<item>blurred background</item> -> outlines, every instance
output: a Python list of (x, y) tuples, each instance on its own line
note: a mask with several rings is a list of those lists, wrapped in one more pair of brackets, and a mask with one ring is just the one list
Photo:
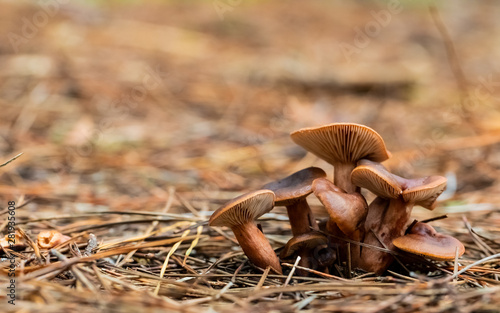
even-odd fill
[[(164, 207), (170, 187), (199, 210), (213, 210), (224, 200), (313, 164), (322, 167), (331, 175), (331, 166), (304, 151), (290, 140), (289, 133), (300, 128), (335, 122), (354, 122), (368, 125), (381, 134), (393, 156), (385, 165), (402, 176), (447, 175), (450, 189), (437, 213), (463, 213), (495, 209), (500, 201), (498, 174), (500, 167), (500, 5), (495, 1), (305, 1), (208, 0), (204, 1), (73, 1), (62, 0), (16, 1), (1, 0), (0, 5), (0, 155), (3, 162), (22, 152), (21, 157), (0, 170), (0, 198), (5, 207), (8, 200), (26, 204), (17, 214), (41, 216), (47, 212), (69, 213), (100, 209), (157, 211)], [(180, 204), (171, 210), (187, 211)]]

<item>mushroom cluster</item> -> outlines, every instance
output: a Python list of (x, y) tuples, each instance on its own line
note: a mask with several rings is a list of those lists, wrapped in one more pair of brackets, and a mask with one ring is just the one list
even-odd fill
[[(268, 183), (256, 191), (250, 192), (232, 200), (214, 212), (209, 221), (209, 226), (226, 226), (231, 228), (242, 249), (250, 261), (260, 268), (270, 268), (277, 273), (282, 274), (281, 261), (293, 261), (300, 255), (300, 267), (328, 273), (334, 263), (380, 274), (388, 268), (394, 258), (390, 251), (403, 251), (436, 260), (451, 260), (463, 254), (465, 249), (462, 243), (453, 237), (440, 234), (426, 223), (410, 221), (412, 206), (419, 205), (431, 211), (436, 207), (436, 200), (446, 187), (446, 178), (441, 176), (407, 179), (391, 173), (380, 163), (388, 159), (390, 155), (381, 136), (368, 126), (351, 123), (336, 123), (318, 127), (301, 129), (291, 133), (292, 141), (334, 166), (333, 182), (327, 179), (325, 171), (316, 167), (306, 168), (280, 180)], [(272, 210), (274, 206), (286, 206), (293, 236), (277, 255), (256, 222), (257, 218)], [(323, 205), (329, 217), (325, 224), (318, 223), (305, 198), (313, 193)], [(361, 192), (361, 188), (371, 191), (376, 197), (369, 205)], [(307, 270), (297, 270), (299, 275), (309, 275)]]

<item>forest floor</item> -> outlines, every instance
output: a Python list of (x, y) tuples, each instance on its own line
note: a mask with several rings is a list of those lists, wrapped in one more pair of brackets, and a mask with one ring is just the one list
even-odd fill
[[(312, 1), (124, 1), (74, 3), (52, 0), (37, 2), (3, 0), (0, 12), (0, 147), (2, 163), (23, 152), (20, 157), (0, 168), (0, 233), (7, 235), (10, 201), (15, 202), (15, 225), (33, 242), (40, 231), (54, 228), (73, 239), (51, 252), (31, 244), (26, 250), (10, 254), (16, 258), (15, 305), (9, 304), (9, 257), (1, 254), (0, 297), (3, 312), (266, 312), (272, 311), (353, 312), (500, 312), (500, 59), (500, 6), (494, 1), (442, 3), (432, 10), (427, 3)], [(334, 122), (352, 122), (368, 125), (382, 136), (393, 157), (384, 163), (388, 169), (406, 178), (440, 174), (448, 178), (448, 188), (433, 212), (416, 206), (411, 217), (420, 220), (447, 215), (431, 224), (439, 231), (462, 240), (467, 251), (458, 262), (421, 262), (393, 266), (381, 276), (356, 270), (347, 278), (342, 268), (331, 275), (301, 277), (294, 275), (284, 284), (291, 268), (285, 265), (285, 276), (264, 273), (247, 261), (229, 229), (206, 226), (211, 213), (227, 200), (309, 166), (323, 167), (331, 179), (332, 167), (294, 144), (288, 135), (299, 128), (326, 124)], [(284, 207), (277, 207), (261, 219), (262, 229), (275, 249), (283, 246), (292, 236)], [(309, 203), (320, 220), (328, 217), (317, 198), (309, 197)]]

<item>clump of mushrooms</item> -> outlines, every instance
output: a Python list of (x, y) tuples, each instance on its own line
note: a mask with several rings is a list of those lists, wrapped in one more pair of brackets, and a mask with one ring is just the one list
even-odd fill
[[(410, 220), (411, 211), (416, 204), (428, 209), (433, 209), (437, 198), (444, 190), (446, 186), (446, 178), (441, 176), (432, 176), (416, 179), (406, 179), (393, 174), (386, 170), (383, 165), (367, 160), (361, 160), (358, 166), (352, 171), (351, 178), (354, 184), (372, 191), (377, 197), (370, 205), (365, 224), (365, 234), (364, 243), (383, 248), (394, 250), (393, 240), (404, 235)], [(382, 272), (389, 266), (393, 259), (392, 255), (382, 251), (364, 248), (361, 253), (360, 266), (365, 269), (378, 273)]]
[[(421, 222), (409, 225), (410, 217), (414, 204), (430, 210), (435, 209), (437, 197), (446, 189), (446, 177), (432, 176), (414, 179), (408, 179), (392, 174), (380, 163), (388, 159), (390, 155), (381, 136), (368, 126), (351, 123), (335, 123), (324, 126), (300, 129), (291, 133), (292, 140), (300, 146), (334, 166), (333, 181), (329, 180), (322, 169), (314, 167), (304, 169), (279, 180), (264, 185), (262, 189), (245, 194), (232, 200), (214, 212), (209, 221), (209, 226), (225, 226), (230, 227), (248, 259), (262, 269), (269, 267), (276, 273), (282, 274), (280, 260), (262, 231), (257, 227), (255, 220), (276, 206), (286, 206), (289, 218), (292, 237), (281, 251), (280, 258), (284, 261), (292, 261), (301, 256), (299, 275), (307, 276), (311, 273), (306, 269), (328, 273), (332, 271), (333, 262), (343, 265), (348, 259), (353, 268), (380, 274), (386, 270), (393, 260), (392, 251), (401, 250), (436, 260), (451, 260), (465, 252), (463, 244), (453, 237), (437, 233), (430, 225)], [(318, 224), (306, 199), (312, 193), (317, 197), (329, 216), (325, 233), (319, 230)], [(377, 196), (368, 206), (360, 188), (368, 189)], [(349, 256), (346, 249), (346, 242), (352, 243)]]
[[(334, 166), (333, 183), (328, 187), (326, 180), (312, 188), (315, 194), (320, 200), (328, 211), (330, 218), (327, 224), (327, 231), (337, 237), (355, 237), (357, 241), (363, 236), (361, 226), (368, 212), (366, 202), (360, 193), (360, 188), (351, 182), (350, 175), (359, 160), (366, 159), (381, 162), (389, 158), (389, 153), (381, 136), (372, 129), (366, 126), (352, 123), (336, 123), (323, 126), (301, 129), (291, 133), (292, 140), (307, 150)], [(339, 247), (341, 254), (340, 261), (346, 261), (345, 242), (337, 239), (331, 239)], [(353, 251), (353, 255), (359, 255), (359, 248), (357, 246)]]

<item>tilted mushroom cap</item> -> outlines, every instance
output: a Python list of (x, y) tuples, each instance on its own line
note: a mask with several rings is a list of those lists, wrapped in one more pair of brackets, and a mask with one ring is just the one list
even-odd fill
[(403, 197), (406, 202), (414, 202), (414, 203), (430, 210), (433, 210), (435, 207), (435, 202), (439, 195), (446, 189), (447, 181), (446, 177), (438, 176), (431, 176), (420, 179), (415, 179), (409, 180), (409, 185), (402, 193)]
[(328, 243), (328, 240), (326, 236), (318, 232), (313, 232), (308, 233), (297, 236), (294, 237), (287, 242), (280, 254), (280, 258), (286, 259), (290, 257), (304, 249), (305, 250), (309, 250)]
[(318, 127), (304, 128), (291, 133), (291, 137), (294, 142), (331, 164), (339, 163), (351, 163), (356, 162), (361, 159), (366, 159), (381, 162), (389, 158), (389, 154), (380, 135), (372, 129), (363, 125), (352, 123), (334, 123), (327, 125)]
[(458, 250), (458, 256), (464, 255), (465, 249), (462, 243), (454, 237), (437, 233), (433, 227), (425, 223), (421, 223), (419, 222), (414, 225), (409, 234), (395, 239), (393, 240), (393, 244), (398, 248), (404, 251), (430, 258), (436, 260), (451, 260), (455, 259), (455, 254), (457, 248)]
[(383, 198), (395, 199), (402, 193), (402, 189), (395, 175), (391, 173), (381, 164), (364, 159), (359, 161), (357, 166), (351, 173), (351, 180), (354, 185), (370, 190), (375, 194)]
[(367, 160), (360, 160), (356, 168), (351, 173), (351, 182), (357, 186), (368, 189), (378, 196), (387, 199), (395, 199), (401, 194), (405, 202), (414, 203), (430, 210), (434, 209), (436, 199), (442, 193), (446, 187), (447, 178), (440, 176), (431, 176), (413, 179), (406, 179), (391, 173), (381, 164)]
[(273, 209), (274, 203), (274, 193), (270, 190), (257, 190), (240, 196), (230, 201), (213, 213), (209, 221), (209, 226), (228, 226), (230, 227), (240, 225), (258, 218)]
[(342, 232), (350, 237), (357, 229), (359, 229), (367, 214), (368, 206), (363, 196), (360, 193), (350, 194), (339, 188), (326, 178), (318, 178), (313, 183), (313, 191), (315, 195), (325, 207), (330, 217), (330, 220), (335, 222)]
[(317, 178), (326, 177), (326, 173), (320, 168), (314, 167), (310, 167), (299, 171), (289, 176), (277, 181), (266, 184), (261, 188), (272, 190), (275, 194), (275, 205), (283, 205), (285, 206), (291, 204), (300, 199), (307, 197), (312, 191), (311, 184)]

